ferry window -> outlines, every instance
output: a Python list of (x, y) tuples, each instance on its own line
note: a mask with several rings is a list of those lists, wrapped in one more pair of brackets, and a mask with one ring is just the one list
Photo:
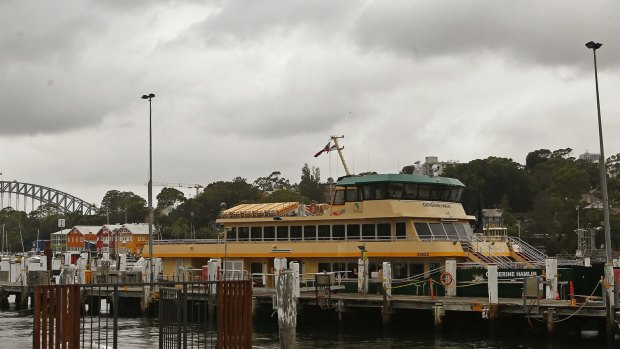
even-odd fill
[(287, 240), (289, 239), (288, 234), (288, 226), (278, 226), (277, 229), (277, 240)]
[(374, 195), (376, 200), (382, 200), (387, 198), (387, 190), (386, 186), (382, 184), (378, 184), (373, 186)]
[(312, 225), (308, 225), (304, 226), (304, 240), (316, 240), (316, 226)]
[(467, 240), (467, 235), (464, 226), (464, 224), (455, 224), (455, 228), (458, 236), (459, 241), (463, 241)]
[(291, 226), (290, 229), (290, 239), (293, 240), (301, 240), (302, 238), (302, 227), (300, 226)]
[(403, 199), (412, 200), (413, 200), (417, 199), (418, 189), (418, 185), (416, 184), (405, 184), (404, 187)]
[(402, 198), (403, 192), (403, 184), (401, 183), (392, 183), (388, 184), (388, 198), (391, 199), (396, 199), (400, 200)]
[(368, 240), (376, 240), (376, 233), (375, 224), (363, 224), (362, 227), (362, 238)]
[(419, 186), (419, 190), (418, 199), (421, 200), (427, 200), (430, 198), (431, 186), (429, 185), (421, 185)]
[(392, 265), (393, 275), (392, 275), (394, 279), (402, 279), (407, 278), (407, 264), (405, 263), (393, 263)]
[[(474, 234), (472, 229), (470, 225), (465, 223), (464, 223), (459, 226), (464, 230), (463, 236), (463, 240), (467, 240), (468, 238), (466, 237), (470, 236), (473, 236)], [(457, 227), (458, 229), (458, 226)]]
[(263, 269), (263, 264), (259, 262), (254, 262), (250, 264), (250, 271), (252, 275), (252, 279), (254, 283), (255, 282), (257, 286), (262, 286), (262, 282), (263, 278), (262, 279)]
[(330, 272), (332, 271), (331, 267), (331, 263), (318, 263), (318, 272)]
[(447, 238), (446, 232), (445, 232), (441, 223), (429, 223), (430, 228), (432, 233), (435, 240), (446, 240)]
[(264, 229), (263, 233), (264, 235), (264, 240), (267, 241), (275, 240), (275, 227), (273, 226), (265, 226)]
[(395, 225), (395, 235), (396, 239), (406, 239), (406, 224), (403, 222), (397, 222)]
[(357, 277), (358, 274), (357, 269), (358, 266), (357, 263), (347, 263), (347, 270), (346, 268), (347, 273), (346, 278), (353, 278)]
[(437, 275), (439, 275), (441, 272), (441, 264), (437, 262), (432, 262), (430, 263), (429, 264), (429, 270), (430, 276)]
[(380, 223), (378, 224), (377, 225), (377, 233), (378, 239), (383, 240), (390, 240), (391, 238), (391, 225), (388, 223)]
[(348, 188), (346, 191), (346, 196), (345, 200), (348, 202), (354, 202), (359, 201), (358, 197), (357, 188)]
[(444, 223), (443, 225), (447, 235), (448, 239), (452, 241), (457, 241), (459, 240), (459, 236), (458, 235), (455, 227), (454, 224), (450, 223)]
[(432, 187), (431, 196), (431, 200), (436, 201), (440, 200), (442, 192), (442, 188), (438, 186), (434, 186)]
[(234, 227), (229, 230), (228, 229), (226, 236), (227, 234), (226, 240), (231, 241), (236, 241), (237, 239), (237, 229), (238, 228)]
[(412, 263), (410, 264), (409, 265), (409, 277), (413, 277), (417, 276), (422, 277), (424, 273), (424, 264), (420, 263)]
[(359, 240), (360, 238), (360, 228), (359, 224), (351, 224), (347, 225), (347, 239), (352, 240)]
[(441, 199), (441, 201), (450, 201), (451, 191), (449, 188), (444, 188), (442, 192)]
[(414, 226), (418, 236), (421, 240), (431, 240), (432, 238), (432, 234), (429, 227), (427, 223), (414, 223)]
[(366, 200), (374, 200), (375, 198), (374, 191), (373, 193), (373, 188), (369, 185), (363, 185), (362, 188), (363, 199)]
[(249, 227), (239, 227), (238, 230), (238, 240), (241, 241), (247, 241), (249, 238)]
[(318, 228), (318, 236), (319, 240), (329, 240), (331, 236), (330, 233), (330, 226), (328, 225), (319, 225)]
[(343, 225), (333, 225), (332, 228), (332, 239), (335, 240), (343, 240), (345, 237), (345, 226)]
[(453, 194), (451, 200), (451, 201), (456, 202), (460, 202), (461, 196), (463, 192), (463, 188), (457, 188), (459, 189), (454, 189), (452, 190)]
[(333, 271), (338, 272), (345, 272), (346, 270), (346, 264), (344, 263), (334, 263), (333, 266)]
[(346, 190), (336, 190), (334, 196), (333, 205), (343, 205), (345, 201), (344, 197), (345, 191)]
[(262, 228), (260, 227), (251, 227), (250, 237), (252, 241), (261, 241), (262, 239)]

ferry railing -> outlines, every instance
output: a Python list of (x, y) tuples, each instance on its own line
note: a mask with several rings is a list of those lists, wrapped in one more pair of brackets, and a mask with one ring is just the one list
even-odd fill
[(507, 238), (507, 242), (512, 245), (513, 251), (515, 246), (519, 246), (518, 247), (520, 251), (517, 252), (527, 260), (533, 263), (540, 265), (544, 265), (545, 261), (548, 257), (548, 256), (531, 245), (517, 237), (509, 236)]
[(467, 253), (468, 252), (474, 255), (486, 263), (492, 263), (497, 265), (501, 268), (508, 268), (515, 264), (513, 260), (507, 257), (501, 255), (502, 252), (497, 249), (493, 247), (494, 242), (485, 241), (474, 235), (468, 235), (468, 244), (465, 245), (468, 249)]

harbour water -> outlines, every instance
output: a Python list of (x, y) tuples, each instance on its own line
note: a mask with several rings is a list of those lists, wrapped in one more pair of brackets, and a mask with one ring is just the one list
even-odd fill
[[(486, 330), (475, 331), (454, 329), (446, 333), (436, 333), (425, 328), (421, 329), (405, 330), (401, 325), (390, 331), (382, 331), (373, 324), (364, 325), (364, 321), (358, 321), (354, 326), (332, 326), (332, 321), (303, 321), (298, 325), (297, 336), (297, 347), (310, 349), (329, 348), (354, 349), (367, 348), (373, 349), (386, 348), (394, 349), (415, 348), (442, 348), (451, 349), (474, 348), (544, 348), (551, 349), (594, 348), (604, 348), (608, 346), (593, 335), (577, 338), (573, 336), (556, 338), (553, 342), (542, 335), (533, 332), (528, 334), (514, 334), (490, 336)], [(32, 339), (33, 317), (30, 311), (0, 311), (0, 348), (32, 348)], [(153, 318), (141, 317), (139, 318), (119, 318), (119, 348), (158, 348), (158, 320)], [(277, 321), (267, 321), (254, 326), (253, 348), (279, 348)]]

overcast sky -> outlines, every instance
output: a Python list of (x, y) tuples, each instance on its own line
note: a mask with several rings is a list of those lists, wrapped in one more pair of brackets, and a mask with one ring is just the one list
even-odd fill
[(0, 178), (54, 187), (98, 205), (108, 189), (129, 190), (146, 198), (148, 174), (148, 103), (139, 96), (153, 92), (153, 176), (155, 182), (205, 184), (241, 176), (251, 182), (276, 170), (292, 182), (298, 182), (304, 162), (320, 168), (323, 180), (345, 174), (334, 153), (312, 156), (326, 144), (331, 134), (344, 135), (345, 156), (352, 171), (394, 172), (427, 156), (463, 162), (490, 156), (507, 157), (523, 164), (529, 150), (573, 148), (575, 157), (587, 150), (598, 154), (598, 135), (592, 51), (583, 45), (591, 39), (604, 44), (597, 52), (601, 106), (607, 157), (620, 151), (620, 1), (332, 1), (309, 0), (305, 1), (102, 1), (34, 1), (2, 0), (0, 4)]

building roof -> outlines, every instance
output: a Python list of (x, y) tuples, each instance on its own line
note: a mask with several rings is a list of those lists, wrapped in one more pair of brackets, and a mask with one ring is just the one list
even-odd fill
[(57, 232), (52, 233), (51, 235), (57, 235), (55, 236), (62, 235), (66, 235), (73, 229), (65, 229), (61, 230)]
[(96, 233), (100, 230), (101, 226), (74, 226), (72, 230), (74, 229), (84, 235), (89, 234), (98, 234)]
[[(119, 232), (121, 230), (126, 230), (133, 234), (139, 234), (148, 235), (149, 230), (148, 232), (149, 227), (147, 223), (139, 223), (135, 224), (123, 224), (121, 228), (119, 228)], [(153, 226), (153, 233), (157, 232), (156, 231), (155, 226)]]
[(339, 180), (336, 185), (345, 187), (350, 186), (354, 186), (362, 184), (389, 183), (406, 183), (429, 184), (438, 184), (448, 186), (464, 187), (465, 185), (457, 179), (445, 177), (434, 177), (411, 174), (369, 174), (371, 175), (345, 177)]

